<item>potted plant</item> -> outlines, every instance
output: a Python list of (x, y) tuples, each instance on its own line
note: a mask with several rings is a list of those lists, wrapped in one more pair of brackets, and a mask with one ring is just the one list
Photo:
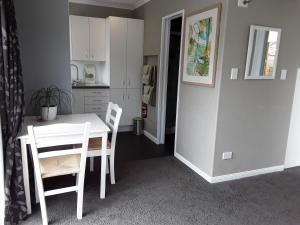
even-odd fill
[(58, 87), (54, 86), (48, 86), (50, 87), (40, 89), (36, 91), (32, 94), (30, 102), (30, 106), (33, 107), (34, 112), (40, 111), (41, 119), (45, 121), (55, 120), (57, 115), (57, 112), (60, 112), (63, 108), (64, 107), (69, 107), (71, 104), (72, 99), (71, 97), (71, 93), (65, 90), (59, 89)]

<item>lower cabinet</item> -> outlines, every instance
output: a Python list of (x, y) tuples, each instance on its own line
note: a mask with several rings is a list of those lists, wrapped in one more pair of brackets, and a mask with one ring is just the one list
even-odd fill
[(109, 89), (73, 89), (73, 99), (72, 112), (75, 113), (95, 113), (103, 120), (105, 120), (106, 112), (109, 101)]
[(73, 89), (73, 97), (72, 112), (77, 114), (84, 113), (95, 113), (103, 120), (105, 120), (106, 112), (109, 101), (119, 105), (123, 110), (120, 122), (120, 126), (129, 126), (133, 125), (133, 118), (141, 115), (141, 99), (142, 93), (141, 89)]
[(120, 123), (121, 126), (129, 126), (133, 125), (133, 118), (134, 118), (141, 115), (141, 89), (110, 89), (110, 101), (119, 105), (123, 110), (123, 111)]

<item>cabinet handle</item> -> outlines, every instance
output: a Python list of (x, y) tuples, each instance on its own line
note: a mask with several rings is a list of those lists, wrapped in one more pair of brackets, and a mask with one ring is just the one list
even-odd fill
[(125, 94), (123, 92), (123, 102), (125, 99)]
[(128, 87), (130, 87), (130, 80), (128, 80)]
[(126, 84), (124, 80), (123, 82), (123, 86), (127, 85)]
[(130, 100), (130, 96), (128, 94), (128, 100)]

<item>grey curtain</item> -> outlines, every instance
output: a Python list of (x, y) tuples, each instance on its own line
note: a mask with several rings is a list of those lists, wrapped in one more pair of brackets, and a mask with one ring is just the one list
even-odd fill
[(25, 196), (23, 179), (20, 143), (16, 138), (21, 126), (24, 108), (24, 98), (19, 45), (17, 34), (17, 30), (14, 5), (12, 0), (0, 0), (1, 6), (1, 22), (0, 43), (0, 108), (2, 127), (5, 168), (5, 187), (6, 207), (5, 224), (18, 224), (18, 221), (22, 219), (26, 216), (26, 211)]

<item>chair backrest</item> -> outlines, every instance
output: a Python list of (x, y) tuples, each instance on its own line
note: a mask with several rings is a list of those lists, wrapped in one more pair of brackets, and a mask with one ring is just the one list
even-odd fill
[(122, 112), (122, 108), (118, 106), (118, 105), (111, 102), (109, 102), (107, 111), (106, 116), (106, 124), (110, 127), (112, 131), (111, 148), (114, 152), (115, 147), (117, 134), (120, 120), (121, 118)]
[[(89, 122), (82, 124), (59, 124), (43, 126), (38, 127), (28, 126), (28, 132), (34, 164), (36, 175), (40, 176), (41, 174), (39, 160), (42, 159), (60, 156), (80, 155), (80, 166), (79, 170), (84, 172), (85, 170), (86, 159), (88, 144), (90, 129), (91, 124)], [(69, 145), (73, 146), (75, 144), (80, 144), (80, 148), (75, 148), (60, 150), (47, 150), (43, 149), (43, 152), (39, 152), (39, 148), (44, 148), (58, 146), (65, 146)]]

